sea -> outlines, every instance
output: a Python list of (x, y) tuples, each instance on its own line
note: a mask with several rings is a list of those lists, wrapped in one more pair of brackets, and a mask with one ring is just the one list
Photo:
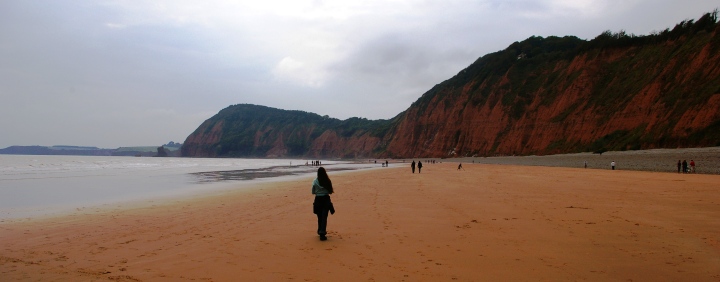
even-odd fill
[[(287, 159), (186, 158), (119, 157), (105, 156), (56, 156), (34, 155), (0, 155), (0, 219), (19, 219), (62, 214), (86, 208), (188, 196), (233, 189), (247, 189), (248, 184), (314, 176), (318, 168), (312, 166), (311, 160)], [(379, 166), (373, 163), (362, 163), (339, 161), (321, 161), (330, 174), (345, 170), (368, 169)]]

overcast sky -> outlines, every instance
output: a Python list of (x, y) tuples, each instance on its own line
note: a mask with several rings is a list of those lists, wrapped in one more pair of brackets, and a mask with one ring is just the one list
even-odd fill
[(607, 29), (643, 35), (670, 27), (685, 19), (696, 19), (720, 6), (716, 1), (704, 0), (480, 0), (357, 1), (291, 0), (214, 1), (156, 0), (149, 1), (57, 0), (1, 0), (0, 5), (0, 148), (15, 145), (75, 145), (114, 148), (122, 146), (159, 145), (172, 141), (181, 142), (205, 120), (230, 104), (249, 103), (290, 110), (301, 110), (342, 119), (356, 116), (371, 119), (389, 119), (406, 109), (429, 88), (451, 77), (483, 55), (503, 49), (512, 43), (534, 35), (545, 37), (571, 35), (590, 40)]

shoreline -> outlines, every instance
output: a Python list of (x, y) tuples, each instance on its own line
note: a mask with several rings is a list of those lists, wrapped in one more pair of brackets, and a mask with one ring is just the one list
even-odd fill
[(720, 177), (713, 175), (690, 175), (631, 171), (479, 164), (466, 166), (466, 171), (457, 171), (454, 163), (424, 165), (422, 174), (411, 174), (408, 167), (336, 172), (328, 171), (337, 191), (332, 196), (337, 212), (328, 219), (328, 241), (320, 242), (315, 234), (316, 220), (311, 211), (310, 177), (288, 181), (257, 184), (254, 189), (239, 189), (190, 199), (169, 201), (142, 207), (120, 207), (99, 212), (88, 211), (62, 217), (0, 224), (0, 275), (11, 280), (68, 281), (73, 280), (160, 281), (232, 281), (241, 278), (251, 280), (351, 280), (355, 281), (502, 280), (574, 280), (603, 281), (634, 280), (675, 281), (679, 280), (714, 281), (720, 279), (720, 206)]
[[(108, 179), (115, 189), (110, 191), (121, 196), (117, 198), (112, 198), (103, 194), (102, 189), (107, 189), (102, 181), (94, 180), (63, 192), (67, 198), (55, 198), (56, 203), (47, 202), (53, 199), (43, 199), (41, 195), (37, 197), (46, 201), (30, 205), (6, 206), (0, 207), (0, 223), (26, 220), (30, 220), (34, 218), (59, 217), (81, 211), (100, 210), (111, 207), (152, 205), (156, 203), (217, 194), (240, 189), (251, 189), (259, 184), (291, 181), (313, 175), (317, 167), (301, 165), (288, 166), (284, 165), (270, 167), (228, 170), (218, 170), (180, 173), (174, 176), (160, 175), (148, 175), (146, 171), (141, 171), (142, 175), (147, 181), (151, 181), (163, 188), (156, 191), (151, 189), (146, 191), (132, 191), (133, 195), (122, 195), (120, 189), (123, 185), (121, 181), (126, 178), (114, 179)], [(324, 165), (337, 171), (346, 171), (376, 169), (368, 165), (351, 163), (332, 163)], [(85, 195), (71, 196), (78, 192), (92, 193), (99, 196), (84, 200), (76, 200)], [(33, 197), (33, 194), (21, 194), (15, 197)], [(130, 187), (138, 181), (132, 180), (126, 185)], [(82, 180), (96, 178), (74, 176)], [(63, 184), (64, 185), (77, 184), (77, 181)], [(49, 181), (46, 185), (53, 185)]]
[[(671, 163), (674, 158), (688, 157), (695, 160), (698, 165), (696, 173), (720, 175), (720, 147), (704, 147), (702, 148), (656, 149), (628, 151), (610, 151), (602, 154), (582, 153), (535, 156), (468, 157), (462, 158), (416, 158), (423, 161), (434, 160), (436, 164), (447, 163), (462, 163), (466, 167), (471, 164), (554, 167), (575, 168), (583, 168), (584, 161), (588, 161), (588, 169), (596, 169), (609, 170), (609, 162), (617, 161), (617, 170), (677, 173), (676, 165)], [(129, 199), (107, 202), (100, 202), (74, 206), (64, 205), (45, 207), (11, 208), (0, 211), (6, 215), (0, 217), (0, 223), (31, 220), (37, 217), (62, 217), (77, 211), (88, 210), (100, 210), (111, 207), (152, 205), (159, 202), (179, 200), (223, 193), (228, 190), (243, 189), (267, 182), (271, 183), (289, 181), (311, 174), (317, 166), (298, 164), (296, 165), (281, 165), (256, 169), (220, 170), (187, 173), (195, 183), (207, 185), (206, 189), (198, 189), (190, 191), (183, 191), (173, 194)], [(408, 166), (413, 159), (356, 159), (354, 160), (334, 160), (338, 163), (325, 164), (328, 168), (350, 165), (365, 165), (365, 168), (341, 168), (334, 171), (349, 170), (387, 169), (378, 165), (376, 161), (390, 160), (390, 168), (401, 166)], [(434, 165), (425, 162), (426, 167)]]

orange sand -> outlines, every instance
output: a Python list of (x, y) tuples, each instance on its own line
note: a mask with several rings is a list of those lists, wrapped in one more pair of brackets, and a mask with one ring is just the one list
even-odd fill
[(311, 180), (263, 184), (253, 189), (147, 206), (87, 211), (56, 218), (0, 223), (0, 281), (80, 281), (103, 280), (126, 281), (258, 281), (284, 280), (305, 281), (557, 281), (580, 280), (605, 281), (720, 281), (720, 176), (582, 169), (464, 164), (465, 171), (456, 171), (456, 164), (425, 165), (422, 174), (411, 174), (409, 168), (392, 168), (346, 173), (329, 173), (337, 190), (332, 199), (338, 212), (328, 218), (329, 241), (321, 242), (315, 234), (316, 219), (312, 212)]

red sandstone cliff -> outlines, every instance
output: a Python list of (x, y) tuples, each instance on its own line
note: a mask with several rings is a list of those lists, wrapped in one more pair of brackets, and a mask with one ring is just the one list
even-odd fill
[[(639, 46), (593, 49), (582, 52), (571, 58), (534, 63), (532, 69), (518, 70), (518, 64), (527, 58), (518, 59), (496, 78), (462, 80), (456, 77), (437, 86), (426, 94), (405, 112), (388, 142), (386, 154), (390, 156), (412, 157), (427, 156), (519, 155), (564, 153), (602, 149), (617, 150), (668, 147), (720, 146), (720, 58), (718, 29), (712, 32), (661, 43)], [(535, 88), (525, 88), (525, 93), (512, 93), (516, 88), (535, 82)]]
[(279, 157), (293, 156), (358, 158), (367, 157), (439, 157), (546, 154), (614, 150), (714, 146), (720, 146), (720, 27), (717, 23), (717, 14), (708, 14), (696, 22), (683, 22), (673, 29), (645, 37), (605, 33), (588, 42), (574, 37), (533, 37), (514, 43), (504, 50), (484, 56), (452, 78), (437, 85), (423, 95), (408, 109), (390, 121), (369, 121), (357, 118), (341, 121), (304, 112), (278, 110), (260, 106), (238, 105), (229, 107), (204, 123), (184, 142), (183, 155), (205, 157), (242, 156)]

